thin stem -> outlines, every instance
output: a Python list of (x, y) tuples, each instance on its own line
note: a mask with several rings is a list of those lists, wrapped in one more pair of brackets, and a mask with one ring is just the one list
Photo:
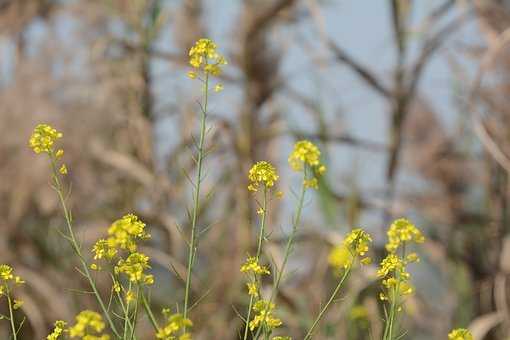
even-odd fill
[(140, 295), (140, 287), (141, 286), (137, 285), (137, 290), (135, 308), (134, 312), (133, 325), (131, 335), (130, 334), (129, 340), (133, 340), (132, 339), (136, 340), (135, 331), (137, 322), (138, 312), (139, 303)]
[(152, 325), (156, 332), (159, 331), (159, 326), (157, 321), (155, 317), (154, 316), (149, 303), (148, 302), (143, 291), (142, 291), (141, 295), (142, 301), (142, 303), (147, 314)]
[(60, 181), (55, 156), (53, 150), (49, 154), (51, 162), (52, 171), (52, 175), (55, 187), (55, 191), (57, 192), (64, 214), (69, 234), (69, 240), (83, 267), (83, 272), (88, 280), (93, 292), (112, 331), (117, 338), (121, 338), (119, 333), (109, 314), (107, 309), (99, 293), (95, 283), (92, 277), (87, 264), (82, 254), (74, 233), (72, 222), (72, 217), (67, 207), (63, 192), (63, 187)]
[[(264, 185), (264, 197), (263, 201), (262, 214), (259, 233), (257, 251), (256, 256), (257, 264), (259, 261), (262, 249), (262, 245), (265, 233), (265, 227), (267, 212), (267, 189)], [(249, 323), (251, 316), (251, 312), (253, 305), (254, 299), (253, 294), (250, 298), (245, 327), (243, 340), (247, 340), (248, 335)]]
[[(273, 287), (267, 308), (269, 309), (269, 307), (276, 297), (276, 295), (280, 285), (288, 259), (290, 255), (295, 236), (298, 228), (300, 224), (303, 207), (304, 203), (304, 199), (307, 188), (303, 181), (296, 211), (293, 221), (291, 234), (290, 234), (285, 248), (283, 261), (281, 266), (276, 274), (276, 278), (275, 283)], [(258, 339), (263, 327), (259, 327), (255, 336), (254, 339)], [(265, 324), (265, 319), (268, 313), (268, 310), (266, 310), (264, 319), (261, 324)], [(306, 179), (306, 173), (304, 173), (304, 179)]]
[(7, 295), (9, 314), (9, 318), (12, 331), (13, 335), (13, 340), (17, 340), (17, 333), (14, 319), (12, 302), (8, 285), (6, 284), (5, 283), (6, 297)]
[(322, 309), (313, 323), (311, 327), (304, 338), (304, 340), (308, 340), (312, 338), (312, 335), (314, 330), (321, 320), (329, 307), (333, 302), (336, 296), (340, 290), (344, 282), (348, 276), (351, 270), (351, 269), (350, 265), (345, 271), (341, 279), (333, 292), (330, 297), (328, 301)]
[[(129, 307), (130, 303), (128, 299), (126, 299), (126, 304), (124, 308), (123, 306), (124, 316), (124, 330), (123, 339), (125, 340), (127, 336), (128, 332), (128, 324), (131, 329), (129, 318)], [(129, 284), (128, 293), (132, 292), (131, 291), (132, 285), (130, 280)], [(119, 300), (121, 300), (121, 298), (119, 295)]]
[[(204, 149), (206, 125), (208, 98), (209, 74), (206, 72), (204, 94), (204, 104), (201, 113), (200, 137), (199, 141), (197, 161), (197, 172), (195, 181), (194, 204), (192, 215), (191, 234), (190, 238), (188, 260), (186, 280), (184, 304), (183, 317), (187, 319), (191, 281), (192, 269), (196, 253), (196, 229), (200, 205), (200, 193), (202, 177), (202, 166), (204, 155), (203, 149)], [(186, 332), (186, 327), (184, 327), (184, 332)]]

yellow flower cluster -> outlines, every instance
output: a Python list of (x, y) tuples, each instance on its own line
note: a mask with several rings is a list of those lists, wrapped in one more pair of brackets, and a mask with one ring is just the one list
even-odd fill
[(292, 338), (288, 336), (275, 336), (277, 337), (273, 337), (272, 340), (292, 340)]
[(278, 327), (282, 324), (281, 320), (273, 316), (273, 311), (275, 307), (274, 303), (264, 300), (259, 300), (254, 304), (253, 309), (256, 313), (255, 317), (249, 323), (249, 327), (251, 331), (252, 331), (259, 327), (263, 327), (264, 329), (271, 330)]
[(259, 286), (258, 282), (248, 282), (247, 285), (248, 291), (248, 295), (253, 297), (255, 298), (259, 298)]
[(386, 246), (387, 251), (393, 253), (405, 242), (423, 243), (425, 239), (423, 235), (419, 229), (409, 221), (406, 219), (402, 218), (394, 221), (391, 225), (387, 233), (388, 237), (388, 242)]
[(58, 340), (59, 337), (65, 332), (66, 322), (61, 320), (57, 320), (54, 325), (55, 326), (53, 331), (47, 336), (46, 340)]
[(109, 237), (108, 242), (111, 246), (133, 252), (137, 251), (137, 241), (149, 239), (150, 235), (146, 233), (145, 228), (146, 225), (134, 214), (127, 214), (112, 224), (108, 230)]
[(248, 176), (250, 183), (248, 186), (248, 190), (256, 192), (260, 186), (258, 185), (263, 185), (267, 188), (272, 188), (279, 177), (277, 173), (276, 168), (270, 163), (266, 161), (259, 161), (253, 165), (249, 171)]
[(261, 275), (265, 274), (269, 275), (270, 273), (269, 269), (267, 267), (259, 265), (257, 258), (255, 257), (251, 257), (251, 255), (241, 267), (240, 271), (244, 273), (252, 273), (255, 275)]
[[(154, 283), (154, 276), (150, 274), (145, 274), (145, 270), (151, 268), (149, 264), (149, 257), (137, 251), (137, 241), (151, 238), (145, 229), (146, 225), (135, 214), (128, 214), (116, 221), (109, 227), (108, 232), (110, 236), (106, 239), (98, 239), (91, 250), (94, 254), (94, 260), (106, 259), (111, 261), (117, 257), (122, 250), (128, 251), (128, 255), (126, 260), (119, 256), (117, 263), (114, 268), (115, 274), (125, 274), (131, 282), (141, 284), (150, 285)], [(118, 282), (114, 282), (114, 290), (120, 293), (120, 286)], [(100, 270), (101, 268), (98, 264), (94, 263), (90, 267), (95, 270)], [(126, 299), (130, 298), (129, 291)]]
[(294, 171), (304, 171), (306, 176), (306, 168), (312, 169), (312, 174), (308, 176), (304, 179), (304, 187), (318, 189), (318, 181), (317, 176), (324, 174), (326, 170), (325, 165), (321, 164), (320, 159), (321, 152), (318, 147), (308, 140), (301, 140), (296, 143), (293, 150), (288, 159), (289, 164)]
[[(356, 228), (349, 233), (340, 246), (334, 247), (330, 254), (328, 259), (331, 266), (338, 270), (342, 268), (346, 269), (352, 266), (354, 260), (360, 256), (364, 256), (368, 250), (372, 239), (370, 235), (360, 228)], [(362, 264), (369, 264), (372, 260), (368, 257), (360, 259)]]
[(474, 339), (472, 335), (469, 330), (463, 328), (459, 328), (451, 331), (448, 335), (448, 339), (451, 340), (472, 340)]
[[(414, 253), (405, 254), (405, 249), (404, 245), (409, 242), (418, 243), (423, 243), (425, 239), (420, 230), (409, 221), (402, 218), (394, 221), (391, 225), (388, 231), (388, 242), (385, 246), (389, 254), (383, 259), (377, 272), (377, 276), (382, 279), (382, 283), (384, 288), (380, 295), (380, 300), (392, 300), (397, 299), (402, 296), (408, 295), (413, 293), (414, 289), (410, 282), (410, 275), (407, 271), (406, 266), (410, 263), (419, 261), (418, 255)], [(397, 250), (402, 247), (404, 251), (401, 255), (397, 255)]]
[(72, 338), (80, 338), (83, 340), (108, 340), (111, 338), (109, 336), (104, 334), (103, 335), (99, 334), (105, 329), (105, 324), (102, 319), (101, 315), (93, 311), (88, 310), (84, 310), (76, 316), (76, 324), (69, 328), (69, 336)]
[(228, 64), (224, 57), (217, 52), (217, 46), (212, 40), (203, 38), (197, 41), (194, 46), (190, 49), (189, 54), (190, 59), (189, 62), (190, 64), (196, 71), (192, 71), (188, 73), (188, 76), (193, 79), (197, 77), (197, 71), (203, 71), (205, 74), (209, 74), (215, 76), (219, 75), (221, 72), (221, 66)]
[(29, 144), (36, 154), (43, 152), (50, 154), (53, 150), (53, 145), (57, 139), (62, 138), (63, 134), (58, 131), (47, 124), (38, 124), (34, 130), (29, 140)]
[(149, 264), (149, 257), (141, 253), (135, 252), (129, 255), (126, 260), (120, 259), (118, 263), (115, 267), (115, 273), (117, 274), (122, 273), (126, 274), (131, 282), (136, 283), (150, 285), (154, 283), (154, 276), (150, 274), (145, 274), (144, 271), (151, 268)]
[(167, 320), (167, 324), (163, 328), (159, 329), (156, 335), (156, 339), (167, 340), (191, 340), (191, 334), (186, 332), (179, 336), (175, 335), (183, 330), (192, 326), (192, 322), (188, 319), (183, 317), (183, 315), (178, 313), (174, 314), (173, 315), (169, 309), (164, 309), (163, 312)]
[(14, 274), (13, 269), (12, 267), (6, 264), (1, 264), (0, 267), (0, 281), (2, 285), (12, 283), (17, 285), (25, 283), (21, 278), (21, 277)]

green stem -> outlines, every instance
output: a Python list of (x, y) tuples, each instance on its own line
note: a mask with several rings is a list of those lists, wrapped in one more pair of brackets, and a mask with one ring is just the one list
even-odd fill
[[(120, 296), (119, 294), (119, 299), (123, 307), (124, 315), (124, 327), (123, 340), (126, 340), (128, 332), (128, 324), (131, 329), (131, 327), (129, 319), (129, 306), (130, 304), (128, 300), (126, 300), (126, 304), (125, 307)], [(129, 285), (128, 292), (131, 292), (132, 285), (130, 280)]]
[(159, 330), (159, 326), (157, 321), (155, 317), (154, 316), (149, 303), (148, 302), (143, 291), (142, 291), (141, 295), (142, 301), (142, 303), (147, 314), (152, 325), (156, 332), (160, 331)]
[[(281, 266), (276, 274), (276, 278), (275, 283), (273, 287), (269, 301), (268, 306), (269, 307), (276, 297), (284, 272), (288, 259), (290, 255), (295, 236), (297, 232), (298, 227), (300, 224), (304, 201), (305, 194), (307, 189), (303, 182), (300, 195), (298, 199), (298, 203), (296, 213), (293, 220), (292, 229), (291, 234), (290, 234), (285, 248), (283, 261)], [(259, 327), (255, 336), (254, 339), (258, 339), (258, 338), (263, 327)], [(268, 310), (266, 310), (265, 314), (267, 317)], [(306, 179), (306, 173), (304, 173), (304, 179)], [(265, 322), (265, 317), (262, 323), (263, 325)]]
[(88, 280), (93, 292), (112, 331), (117, 338), (121, 338), (119, 333), (109, 314), (107, 309), (99, 293), (95, 283), (90, 273), (89, 268), (82, 254), (74, 233), (72, 222), (72, 217), (67, 207), (63, 192), (63, 187), (59, 178), (59, 173), (57, 169), (56, 159), (52, 150), (49, 154), (50, 157), (53, 175), (53, 180), (55, 185), (55, 189), (58, 195), (60, 203), (63, 209), (64, 214), (69, 234), (69, 240), (83, 267), (83, 272)]
[[(265, 227), (267, 212), (267, 189), (264, 185), (264, 193), (262, 217), (261, 219), (260, 226), (258, 241), (257, 252), (256, 254), (257, 264), (259, 261), (262, 249), (262, 245), (265, 233)], [(243, 340), (247, 340), (248, 334), (249, 324), (251, 316), (251, 309), (252, 311), (254, 297), (250, 295), (250, 300), (247, 315), (245, 326), (244, 335)]]
[(5, 284), (6, 296), (7, 296), (9, 313), (9, 318), (13, 335), (13, 340), (17, 340), (17, 333), (14, 319), (12, 302), (9, 289), (7, 284)]
[[(203, 108), (201, 111), (201, 118), (200, 135), (197, 160), (197, 172), (195, 181), (194, 204), (192, 215), (191, 233), (190, 240), (189, 249), (187, 270), (184, 302), (183, 317), (187, 318), (188, 314), (189, 296), (190, 294), (192, 269), (196, 253), (196, 228), (198, 219), (200, 192), (202, 177), (202, 166), (204, 155), (204, 149), (206, 126), (206, 122), (208, 101), (208, 97), (209, 75), (206, 73), (204, 93), (204, 103)], [(184, 332), (186, 332), (186, 327), (184, 327)]]
[(312, 338), (312, 335), (314, 330), (321, 320), (329, 307), (333, 302), (341, 288), (344, 282), (350, 273), (351, 267), (349, 266), (345, 271), (341, 279), (333, 292), (330, 297), (328, 301), (322, 309), (313, 323), (311, 327), (304, 338), (304, 340), (308, 340)]
[(139, 303), (140, 295), (140, 287), (141, 286), (137, 285), (137, 290), (135, 307), (134, 314), (133, 325), (131, 334), (129, 338), (129, 340), (136, 340), (135, 331), (136, 326), (137, 322), (138, 312)]

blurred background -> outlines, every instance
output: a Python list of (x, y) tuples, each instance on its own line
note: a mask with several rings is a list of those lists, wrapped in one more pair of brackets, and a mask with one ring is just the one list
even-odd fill
[[(280, 263), (295, 201), (291, 191), (300, 185), (298, 176), (290, 172), (286, 160), (296, 138), (309, 138), (320, 145), (328, 171), (317, 191), (308, 195), (304, 217), (288, 272), (277, 299), (278, 313), (285, 325), (277, 333), (300, 339), (338, 280), (327, 264), (328, 253), (352, 227), (362, 226), (374, 235), (376, 260), (382, 259), (387, 227), (392, 219), (405, 215), (424, 231), (428, 240), (419, 250), (422, 261), (411, 268), (417, 293), (406, 301), (406, 315), (402, 321), (408, 339), (445, 339), (451, 327), (470, 327), (477, 339), (508, 339), (510, 335), (510, 224), (510, 0), (7, 0), (0, 0), (0, 262), (11, 264), (28, 283), (18, 294), (25, 301), (23, 339), (44, 339), (55, 318), (69, 320), (82, 308), (97, 309), (76, 269), (71, 249), (58, 232), (64, 223), (57, 199), (49, 184), (50, 171), (45, 157), (36, 157), (27, 145), (33, 126), (45, 121), (65, 133), (62, 141), (71, 184), (70, 203), (84, 249), (104, 234), (112, 221), (131, 211), (147, 223), (153, 237), (141, 250), (150, 256), (157, 276), (153, 298), (156, 310), (182, 302), (184, 284), (173, 271), (184, 277), (187, 249), (179, 230), (188, 233), (191, 190), (185, 173), (193, 173), (192, 137), (197, 131), (199, 84), (187, 78), (188, 50), (199, 37), (212, 37), (229, 62), (221, 78), (226, 90), (212, 96), (208, 145), (213, 151), (205, 163), (207, 174), (199, 227), (209, 228), (200, 241), (199, 260), (194, 273), (193, 300), (203, 297), (191, 314), (195, 339), (237, 339), (242, 323), (236, 312), (247, 310), (246, 284), (238, 267), (256, 243), (256, 208), (252, 195), (246, 190), (248, 169), (257, 160), (270, 160), (279, 168), (284, 199), (273, 203), (269, 223), (272, 232), (264, 254)], [(314, 339), (380, 339), (383, 325), (374, 266), (356, 271)], [(150, 326), (144, 317), (141, 322), (141, 339), (153, 339)], [(0, 338), (8, 339), (8, 322), (0, 322)], [(108, 294), (108, 282), (99, 277), (103, 293)]]

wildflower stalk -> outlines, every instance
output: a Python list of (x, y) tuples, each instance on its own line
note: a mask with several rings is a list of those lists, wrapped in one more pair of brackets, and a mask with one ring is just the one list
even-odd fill
[(349, 275), (351, 270), (351, 266), (349, 266), (344, 272), (343, 276), (342, 277), (331, 295), (328, 301), (321, 310), (316, 318), (313, 323), (311, 327), (304, 338), (304, 340), (308, 340), (312, 338), (312, 335), (314, 330), (317, 326), (336, 297), (342, 286), (344, 282), (347, 278)]
[(12, 300), (10, 294), (9, 288), (7, 284), (4, 285), (5, 289), (8, 303), (9, 315), (9, 319), (13, 336), (13, 340), (17, 340), (17, 333), (14, 319), (13, 310)]
[[(266, 316), (270, 305), (276, 297), (284, 272), (287, 263), (292, 249), (292, 247), (297, 230), (300, 224), (306, 190), (307, 190), (307, 186), (305, 185), (305, 181), (302, 183), (301, 192), (299, 196), (295, 215), (293, 219), (292, 230), (287, 241), (284, 253), (283, 261), (281, 266), (277, 272), (275, 282), (272, 290), (267, 309), (265, 313)], [(258, 339), (263, 327), (259, 327), (255, 335), (254, 339)], [(265, 316), (261, 324), (264, 324), (266, 318)], [(306, 170), (304, 173), (304, 179), (306, 179)]]
[[(191, 275), (197, 249), (196, 248), (196, 236), (197, 232), (196, 230), (200, 205), (200, 193), (202, 177), (202, 167), (204, 156), (204, 150), (206, 126), (206, 122), (208, 101), (209, 74), (206, 72), (204, 83), (204, 101), (203, 108), (201, 105), (201, 117), (200, 134), (197, 159), (197, 172), (195, 181), (194, 204), (192, 215), (191, 233), (189, 245), (189, 249), (187, 270), (185, 292), (183, 315), (184, 319), (187, 319), (191, 282)], [(184, 327), (184, 332), (186, 331), (186, 327)]]
[[(397, 280), (397, 284), (393, 287), (392, 292), (392, 299), (390, 307), (390, 311), (388, 319), (386, 323), (383, 338), (383, 340), (393, 340), (393, 336), (396, 320), (396, 315), (398, 307), (397, 305), (398, 301), (399, 294), (401, 281), (398, 272), (396, 272)], [(402, 257), (404, 260), (406, 253), (406, 246), (405, 242), (402, 242)]]
[[(267, 212), (267, 188), (268, 187), (264, 186), (264, 192), (262, 210), (262, 214), (261, 218), (257, 249), (256, 258), (256, 263), (259, 263), (262, 247), (262, 243), (264, 238), (265, 232), (265, 227)], [(246, 320), (243, 340), (247, 340), (248, 335), (249, 323), (251, 316), (251, 312), (253, 307), (254, 297), (255, 296), (251, 295)]]
[(130, 334), (129, 340), (136, 340), (135, 332), (138, 314), (139, 305), (140, 295), (140, 287), (141, 286), (137, 285), (137, 289), (135, 306), (134, 313), (133, 325), (131, 335)]
[(160, 329), (157, 321), (151, 309), (150, 305), (147, 300), (143, 291), (141, 293), (141, 297), (142, 303), (144, 308), (155, 331), (159, 331), (159, 329)]
[(59, 177), (59, 173), (57, 169), (56, 157), (52, 149), (49, 155), (51, 161), (52, 177), (54, 184), (54, 188), (57, 193), (61, 205), (63, 210), (69, 235), (67, 238), (70, 242), (82, 265), (83, 273), (88, 280), (93, 292), (112, 331), (117, 338), (122, 338), (109, 314), (104, 302), (99, 293), (95, 282), (92, 277), (86, 261), (84, 258), (75, 236), (72, 223), (72, 217), (65, 200), (63, 191), (63, 187)]

